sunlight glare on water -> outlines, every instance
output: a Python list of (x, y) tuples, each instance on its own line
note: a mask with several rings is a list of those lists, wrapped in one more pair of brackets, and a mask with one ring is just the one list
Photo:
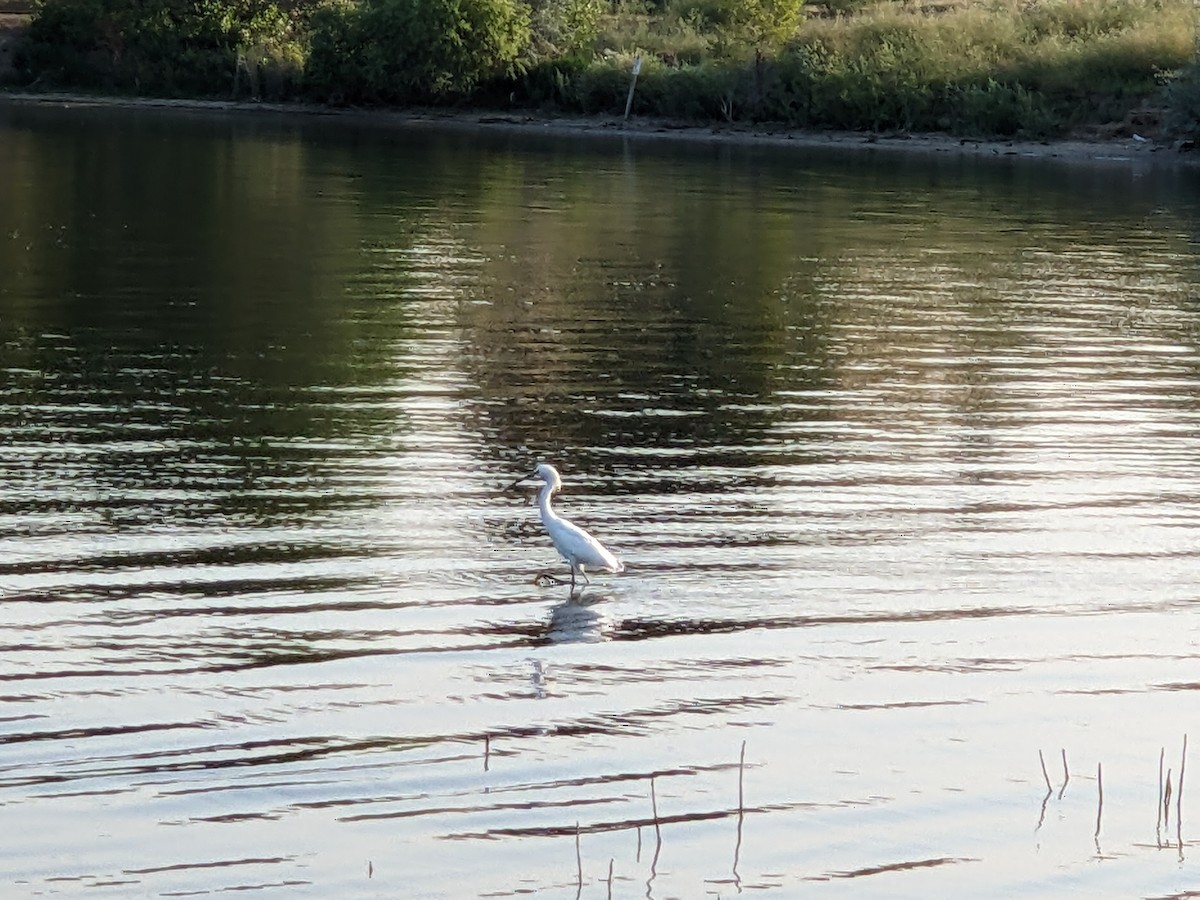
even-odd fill
[[(1162, 804), (1159, 761), (1180, 786), (1184, 735), (1194, 728), (1200, 460), (1200, 330), (1191, 172), (1009, 160), (938, 159), (509, 137), (460, 131), (14, 107), (0, 111), (0, 160), (8, 179), (0, 235), (0, 789), (4, 895), (429, 897), (806, 895), (909, 896), (1170, 896), (1197, 886), (1188, 803)], [(587, 526), (627, 564), (578, 593), (533, 583), (540, 571), (564, 573), (526, 492), (506, 487), (539, 459), (559, 465), (566, 483), (557, 509)]]

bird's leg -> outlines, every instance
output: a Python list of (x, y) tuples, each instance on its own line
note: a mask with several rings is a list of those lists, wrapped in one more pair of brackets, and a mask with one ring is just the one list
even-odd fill
[(586, 574), (586, 570), (584, 566), (580, 564), (579, 568), (579, 572), (582, 576), (584, 580), (585, 584), (590, 584), (590, 580)]

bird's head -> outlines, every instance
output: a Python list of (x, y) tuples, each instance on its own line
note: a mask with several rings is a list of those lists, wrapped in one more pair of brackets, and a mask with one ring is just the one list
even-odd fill
[(561, 489), (562, 485), (562, 480), (559, 473), (555, 467), (546, 463), (539, 463), (535, 468), (533, 473), (535, 477), (539, 477), (555, 491)]
[(560, 490), (562, 486), (561, 476), (555, 467), (547, 463), (538, 463), (532, 472), (517, 479), (509, 487), (515, 487), (522, 482), (536, 478), (540, 479), (554, 491)]

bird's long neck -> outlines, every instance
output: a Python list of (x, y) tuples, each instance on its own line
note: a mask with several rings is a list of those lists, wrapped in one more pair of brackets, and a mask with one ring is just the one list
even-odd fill
[(543, 523), (559, 520), (559, 517), (553, 509), (551, 505), (551, 498), (555, 490), (553, 486), (549, 484), (544, 484), (539, 491), (538, 504)]

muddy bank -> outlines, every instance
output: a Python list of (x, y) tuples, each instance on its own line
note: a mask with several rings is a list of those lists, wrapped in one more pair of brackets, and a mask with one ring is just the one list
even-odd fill
[(623, 120), (618, 116), (557, 116), (525, 112), (427, 109), (346, 109), (299, 103), (278, 104), (241, 101), (94, 96), (84, 94), (0, 91), (0, 104), (57, 106), (67, 108), (113, 108), (155, 110), (170, 114), (213, 115), (263, 115), (313, 117), (389, 127), (457, 129), (504, 133), (520, 133), (762, 146), (841, 149), (865, 153), (905, 153), (1043, 159), (1136, 166), (1200, 164), (1200, 153), (1192, 152), (1190, 144), (1169, 145), (1137, 134), (1109, 139), (1040, 141), (967, 139), (935, 134), (868, 134), (853, 132), (815, 132), (760, 125), (705, 125), (644, 119)]

